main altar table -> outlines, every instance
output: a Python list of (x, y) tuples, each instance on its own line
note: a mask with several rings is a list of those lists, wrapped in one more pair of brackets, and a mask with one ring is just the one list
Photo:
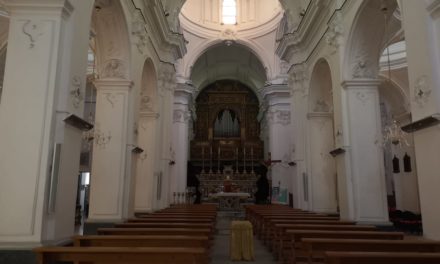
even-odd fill
[(211, 194), (210, 196), (214, 198), (217, 198), (219, 202), (219, 209), (222, 210), (240, 210), (240, 200), (242, 199), (246, 199), (250, 197), (250, 194), (248, 193), (236, 192), (238, 193), (226, 192), (218, 192), (220, 193)]

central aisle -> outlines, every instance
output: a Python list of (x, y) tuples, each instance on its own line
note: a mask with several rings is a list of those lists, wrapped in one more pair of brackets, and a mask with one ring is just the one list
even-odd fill
[(274, 258), (270, 253), (259, 240), (254, 237), (254, 245), (255, 261), (231, 261), (229, 258), (229, 244), (230, 226), (232, 220), (244, 220), (244, 213), (224, 212), (218, 212), (217, 219), (217, 227), (216, 225), (217, 232), (214, 243), (212, 254), (212, 260), (211, 264), (239, 264), (243, 263), (272, 264), (278, 263), (272, 259)]

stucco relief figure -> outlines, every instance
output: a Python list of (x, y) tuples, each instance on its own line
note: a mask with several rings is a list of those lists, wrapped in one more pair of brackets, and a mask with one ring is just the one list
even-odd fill
[(120, 78), (125, 79), (125, 72), (126, 72), (124, 64), (121, 60), (115, 59), (110, 59), (112, 60), (108, 61), (104, 69), (103, 73), (103, 77), (106, 78)]
[(145, 95), (140, 95), (142, 96), (141, 99), (140, 110), (143, 111), (153, 111), (153, 109), (151, 99), (149, 96)]

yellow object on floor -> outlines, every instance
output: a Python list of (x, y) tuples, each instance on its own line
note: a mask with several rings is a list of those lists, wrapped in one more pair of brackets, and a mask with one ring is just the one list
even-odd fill
[(254, 260), (253, 232), (251, 223), (248, 221), (232, 221), (231, 225), (230, 242), (230, 259), (234, 261), (243, 260), (250, 261)]

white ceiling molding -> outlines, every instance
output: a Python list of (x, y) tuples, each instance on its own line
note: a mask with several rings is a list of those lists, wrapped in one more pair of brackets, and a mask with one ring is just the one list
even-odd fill
[(186, 53), (186, 46), (184, 37), (180, 33), (171, 31), (170, 26), (167, 19), (160, 0), (142, 0), (142, 6), (135, 6), (135, 8), (140, 8), (143, 16), (146, 20), (147, 31), (150, 36), (150, 40), (153, 44), (156, 50), (160, 53), (160, 57), (170, 62), (173, 62), (183, 57)]
[(298, 28), (292, 33), (286, 33), (280, 41), (276, 51), (276, 54), (282, 59), (290, 62), (295, 54), (303, 54), (303, 56), (307, 56), (310, 52), (305, 52), (309, 49), (316, 46), (324, 32), (317, 32), (318, 28), (325, 29), (322, 24), (327, 22), (332, 14), (331, 10), (335, 9), (330, 7), (336, 1), (312, 1), (309, 6)]

